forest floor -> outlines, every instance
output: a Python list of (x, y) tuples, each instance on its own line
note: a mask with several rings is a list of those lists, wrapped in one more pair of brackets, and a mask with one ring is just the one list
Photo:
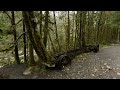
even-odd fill
[(88, 53), (87, 53), (80, 55), (76, 56), (76, 57), (73, 61), (72, 59), (72, 64), (68, 66), (64, 67), (64, 69), (62, 70), (51, 70), (41, 73), (31, 74), (27, 75), (23, 75), (24, 70), (25, 72), (26, 66), (24, 65), (11, 65), (5, 66), (1, 68), (0, 69), (0, 76), (1, 78), (10, 79), (120, 79), (120, 45), (113, 45), (109, 46), (100, 48), (100, 51), (97, 53), (92, 53), (94, 52)]

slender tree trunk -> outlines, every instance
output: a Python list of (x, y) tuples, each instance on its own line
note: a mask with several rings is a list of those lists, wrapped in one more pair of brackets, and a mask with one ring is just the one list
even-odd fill
[(72, 32), (71, 41), (72, 48), (74, 48), (74, 34), (75, 22), (75, 12), (73, 10), (73, 17), (72, 24), (73, 24), (71, 32)]
[(99, 37), (100, 33), (99, 34), (101, 22), (102, 11), (101, 10), (99, 17), (97, 27), (97, 44), (99, 44), (99, 39), (100, 35)]
[(83, 11), (83, 15), (82, 18), (83, 16), (82, 21), (82, 46), (85, 46), (85, 32), (86, 20), (86, 11)]
[[(13, 29), (14, 37), (14, 41), (15, 43), (17, 38), (16, 33), (15, 20), (14, 12), (15, 11), (11, 11), (12, 17), (12, 21), (11, 21)], [(14, 50), (15, 52), (15, 59), (17, 64), (20, 64), (20, 61), (18, 51), (18, 46), (16, 45)]]
[(87, 42), (89, 45), (90, 41), (89, 43), (90, 39), (90, 12), (88, 10), (88, 18), (87, 29), (88, 33), (87, 34)]
[(46, 11), (45, 19), (44, 30), (44, 38), (43, 42), (45, 47), (46, 47), (47, 43), (48, 29), (48, 19), (49, 11)]
[(66, 40), (67, 44), (67, 48), (65, 49), (69, 50), (70, 48), (70, 25), (69, 14), (69, 10), (68, 13), (68, 19), (67, 32), (67, 36)]
[(82, 23), (83, 19), (82, 21), (83, 17), (82, 12), (79, 12), (80, 20), (80, 26), (79, 39), (79, 44), (81, 48), (82, 44), (81, 42), (82, 40), (82, 26), (83, 28)]
[(55, 28), (56, 40), (58, 44), (59, 52), (60, 50), (60, 45), (58, 35), (57, 25), (56, 20), (55, 11), (53, 11), (54, 18)]
[(75, 17), (75, 23), (76, 27), (75, 32), (75, 38), (74, 45), (74, 49), (76, 49), (76, 45), (77, 37), (77, 30), (78, 30), (77, 26), (78, 28), (77, 23), (77, 14)]
[(42, 38), (42, 11), (40, 11), (40, 26), (39, 24), (40, 34)]
[[(26, 41), (26, 33), (24, 33), (23, 38), (24, 50), (24, 61), (27, 65), (27, 55), (26, 57), (27, 52), (26, 49), (27, 51), (26, 47), (27, 48), (26, 44), (27, 46)], [(23, 21), (23, 32), (26, 32), (25, 27), (24, 18)]]

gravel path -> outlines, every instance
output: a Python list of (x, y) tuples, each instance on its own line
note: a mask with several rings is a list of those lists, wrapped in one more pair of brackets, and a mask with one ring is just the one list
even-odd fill
[(27, 75), (26, 76), (22, 74), (26, 68), (26, 66), (24, 65), (13, 65), (4, 67), (0, 69), (0, 76), (1, 78), (18, 79), (120, 79), (120, 46), (118, 45), (113, 45), (115, 46), (111, 46), (104, 48), (100, 48), (100, 51), (97, 53), (89, 53), (83, 54), (78, 56), (73, 60), (71, 65), (67, 66), (62, 70), (56, 71), (58, 70), (48, 71), (43, 73)]

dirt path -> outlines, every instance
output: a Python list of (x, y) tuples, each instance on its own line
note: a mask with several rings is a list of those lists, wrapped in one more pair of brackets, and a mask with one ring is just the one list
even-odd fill
[(26, 76), (22, 74), (25, 69), (25, 65), (20, 65), (22, 66), (17, 65), (7, 66), (9, 67), (4, 67), (0, 69), (0, 73), (1, 77), (3, 74), (5, 78), (16, 79), (48, 79), (120, 79), (120, 45), (116, 45), (114, 46), (110, 46), (106, 48), (101, 48), (99, 52), (97, 53), (89, 53), (77, 56), (74, 60), (73, 60), (71, 65), (64, 68), (63, 70), (59, 71), (54, 70), (52, 71), (48, 71), (44, 73), (38, 74), (34, 74), (28, 75)]

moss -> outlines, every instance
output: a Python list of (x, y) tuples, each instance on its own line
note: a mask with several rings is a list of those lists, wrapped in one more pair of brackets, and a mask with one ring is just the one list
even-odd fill
[(46, 66), (39, 67), (41, 66), (31, 66), (33, 67), (29, 67), (31, 68), (31, 72), (34, 73), (39, 73), (46, 72), (47, 71), (45, 67)]

